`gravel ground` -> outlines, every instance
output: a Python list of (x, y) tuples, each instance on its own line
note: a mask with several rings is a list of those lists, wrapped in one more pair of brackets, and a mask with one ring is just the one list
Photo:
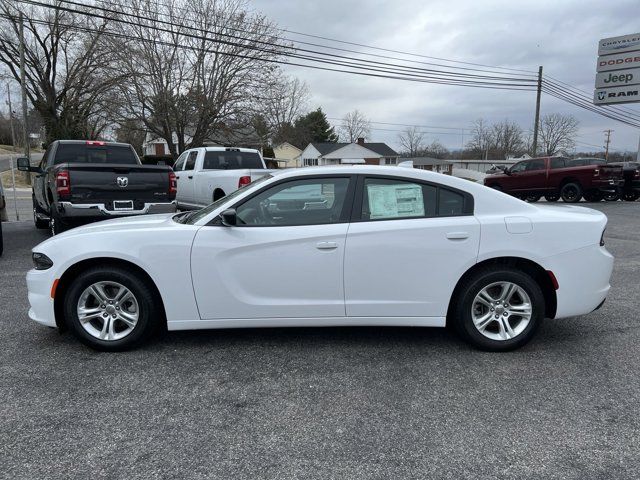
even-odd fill
[(30, 266), (30, 248), (47, 237), (28, 222), (5, 223), (5, 256), (0, 259), (0, 478), (247, 478), (392, 478), (439, 479), (516, 478), (619, 479), (640, 477), (640, 284), (640, 203), (597, 204), (608, 215), (607, 246), (616, 257), (611, 296), (600, 310), (584, 317), (545, 322), (536, 339), (520, 351), (503, 354), (477, 352), (443, 329), (359, 328), (237, 330), (170, 333), (136, 351), (117, 354), (95, 353), (68, 336), (37, 325), (27, 319), (25, 274)]

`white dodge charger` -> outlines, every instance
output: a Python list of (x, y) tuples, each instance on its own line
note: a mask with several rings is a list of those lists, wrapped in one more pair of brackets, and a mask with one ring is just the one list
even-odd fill
[(344, 166), (298, 169), (267, 176), (199, 211), (111, 220), (74, 229), (45, 241), (33, 249), (34, 268), (27, 274), (31, 319), (44, 325), (70, 330), (84, 343), (100, 350), (121, 350), (139, 344), (160, 327), (172, 330), (252, 327), (321, 326), (410, 326), (443, 327), (450, 323), (465, 340), (484, 350), (511, 350), (528, 342), (544, 318), (556, 319), (589, 313), (601, 306), (607, 294), (614, 260), (602, 241), (607, 219), (601, 212), (579, 207), (533, 205), (466, 180), (420, 170), (397, 167)]

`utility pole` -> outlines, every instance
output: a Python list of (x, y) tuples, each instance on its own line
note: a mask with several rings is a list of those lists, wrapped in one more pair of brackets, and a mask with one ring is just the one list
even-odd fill
[[(19, 47), (20, 65), (21, 86), (22, 98), (23, 130), (24, 152), (25, 156), (30, 160), (30, 156), (29, 139), (27, 121), (27, 100), (25, 74), (25, 53), (24, 24), (22, 11), (19, 15), (19, 29), (20, 43)], [(31, 184), (30, 172), (24, 172), (27, 184)]]
[(539, 66), (538, 74), (537, 91), (536, 104), (535, 119), (533, 136), (532, 155), (534, 158), (537, 154), (538, 132), (539, 125), (540, 111), (540, 107), (542, 87), (542, 77), (543, 67)]
[(607, 130), (605, 130), (604, 133), (606, 134), (605, 147), (605, 159), (608, 163), (608, 156), (610, 140), (611, 133), (614, 131), (610, 129)]
[(9, 118), (11, 134), (13, 150), (16, 151), (16, 147), (17, 147), (14, 127), (13, 120), (13, 114), (11, 96), (10, 88), (9, 83), (6, 84), (7, 90), (8, 101), (9, 113)]

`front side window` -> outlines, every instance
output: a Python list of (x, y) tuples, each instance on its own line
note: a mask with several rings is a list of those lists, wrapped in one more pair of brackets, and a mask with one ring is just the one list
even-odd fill
[(543, 170), (546, 168), (545, 161), (544, 159), (534, 159), (536, 160), (531, 160), (527, 162), (526, 171), (536, 171)]
[(510, 168), (510, 172), (513, 173), (522, 172), (526, 170), (529, 163), (529, 161), (524, 161), (518, 163), (514, 165)]
[(279, 226), (312, 225), (338, 223), (345, 220), (345, 202), (350, 179), (345, 177), (319, 178), (295, 180), (276, 185), (262, 192), (236, 207), (238, 225), (255, 226)]
[(177, 171), (181, 171), (183, 167), (187, 157), (189, 154), (189, 152), (183, 152), (178, 158), (173, 167), (173, 170), (177, 172)]
[(193, 151), (191, 152), (190, 152), (186, 160), (185, 166), (184, 170), (187, 171), (194, 170), (198, 153), (197, 151)]

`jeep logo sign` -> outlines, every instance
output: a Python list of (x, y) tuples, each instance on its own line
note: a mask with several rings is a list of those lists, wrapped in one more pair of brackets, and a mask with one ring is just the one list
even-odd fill
[(594, 90), (594, 104), (599, 105), (604, 104), (627, 103), (636, 102), (640, 101), (640, 86), (634, 87), (620, 87)]
[(607, 72), (601, 72), (596, 75), (596, 80), (595, 87), (598, 88), (612, 87), (616, 86), (640, 84), (640, 68), (633, 69), (630, 69)]

